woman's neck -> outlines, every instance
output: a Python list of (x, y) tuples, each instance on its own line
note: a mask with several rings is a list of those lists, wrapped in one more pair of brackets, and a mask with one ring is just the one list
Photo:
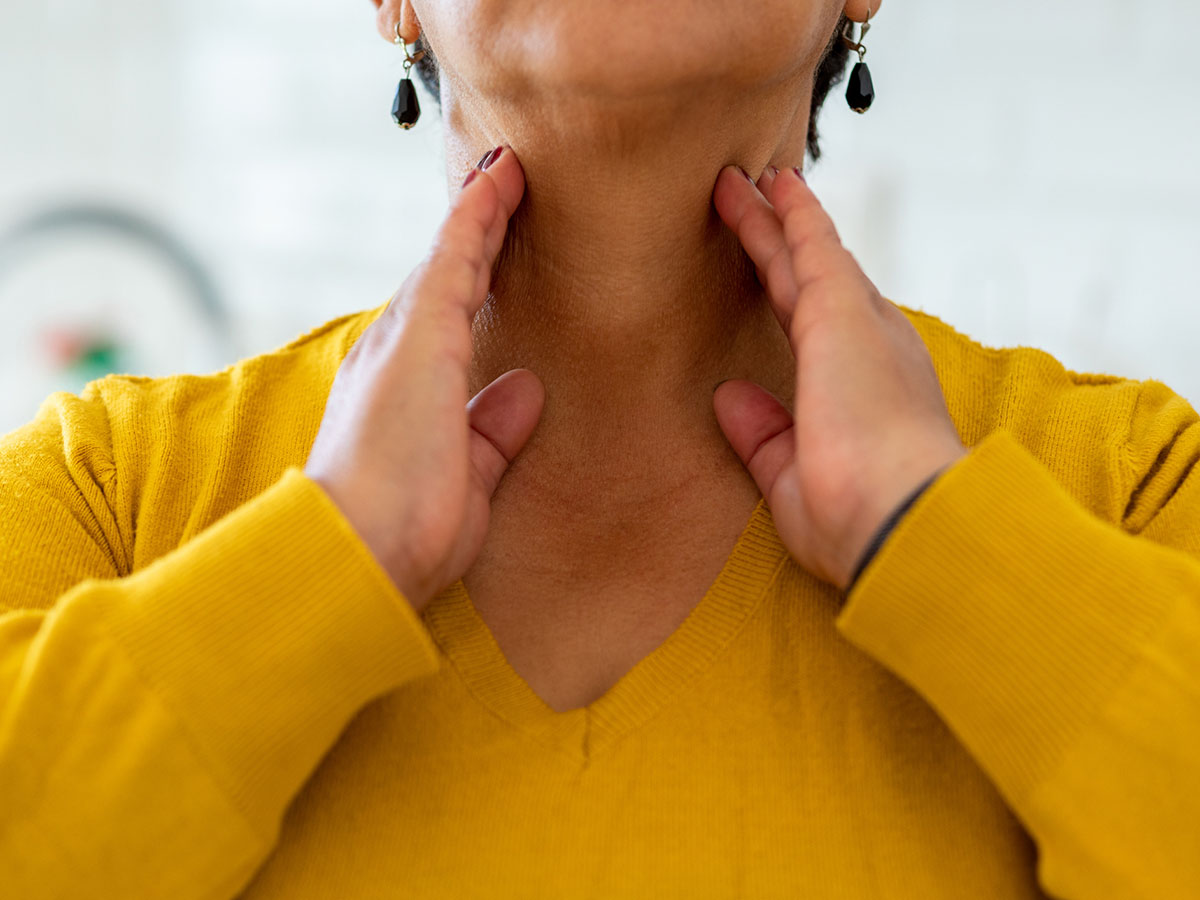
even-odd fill
[[(532, 133), (496, 128), (515, 150), (526, 171), (526, 194), (509, 227), (489, 297), (475, 321), (472, 394), (512, 367), (527, 367), (540, 377), (548, 392), (543, 418), (526, 452), (576, 466), (585, 448), (589, 462), (614, 475), (641, 464), (648, 477), (685, 477), (677, 458), (691, 452), (698, 466), (730, 459), (710, 405), (713, 386), (725, 377), (751, 377), (790, 403), (795, 368), (788, 344), (736, 236), (718, 218), (710, 198), (720, 168), (733, 162), (757, 173), (770, 162), (795, 165), (802, 159), (805, 118), (782, 108), (777, 121), (792, 123), (792, 134), (772, 134), (723, 117), (715, 110), (681, 115), (644, 99), (618, 115), (578, 108)], [(473, 165), (479, 143), (459, 146), (457, 156)], [(670, 133), (646, 129), (644, 122), (674, 122)], [(694, 452), (704, 442), (711, 445), (712, 460)]]

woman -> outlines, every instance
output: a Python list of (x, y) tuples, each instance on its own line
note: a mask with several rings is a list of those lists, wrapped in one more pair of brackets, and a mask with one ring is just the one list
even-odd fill
[(862, 23), (875, 13), (864, 0), (702, 5), (675, 0), (633, 5), (376, 0), (380, 33), (436, 51), (453, 199), (430, 253), (385, 306), (336, 319), (285, 347), (207, 376), (103, 378), (76, 395), (57, 393), (1, 446), (0, 859), (12, 896), (35, 897), (1184, 897), (1200, 886), (1200, 468), (1198, 415), (1160, 383), (1073, 373), (1037, 349), (986, 349), (932, 317), (884, 301), (847, 251), (798, 171), (838, 55), (841, 16)]

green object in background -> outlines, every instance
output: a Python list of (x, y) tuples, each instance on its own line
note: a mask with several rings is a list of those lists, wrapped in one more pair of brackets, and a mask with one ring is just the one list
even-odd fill
[(66, 369), (69, 374), (85, 383), (117, 371), (121, 366), (124, 355), (120, 347), (114, 340), (107, 338), (99, 338), (83, 345), (75, 358)]

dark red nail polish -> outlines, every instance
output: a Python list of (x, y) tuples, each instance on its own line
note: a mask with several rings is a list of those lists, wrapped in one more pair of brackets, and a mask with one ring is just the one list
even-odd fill
[(806, 183), (806, 179), (801, 171), (798, 167), (792, 167), (792, 170), (795, 174), (801, 181)]
[(772, 165), (768, 167), (773, 177), (777, 177), (780, 170), (776, 167)]
[(738, 170), (752, 185), (755, 184), (754, 180), (742, 167), (738, 166)]
[(468, 174), (464, 180), (462, 184), (462, 188), (466, 188), (471, 182), (479, 173), (480, 169), (474, 167)]
[(504, 149), (503, 144), (493, 149), (480, 160), (476, 167), (481, 170), (485, 170), (499, 158)]

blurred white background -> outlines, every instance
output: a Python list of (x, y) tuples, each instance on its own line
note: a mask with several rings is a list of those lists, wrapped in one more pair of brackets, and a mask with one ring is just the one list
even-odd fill
[[(154, 375), (215, 370), (241, 357), (265, 352), (336, 316), (383, 304), (422, 255), (447, 203), (436, 106), (423, 92), (424, 115), (413, 132), (396, 129), (389, 115), (403, 54), (374, 31), (374, 6), (364, 0), (205, 0), (59, 0), (52, 4), (5, 4), (0, 10), (0, 338), (0, 432), (27, 421), (48, 392), (112, 370)], [(1182, 0), (1072, 0), (981, 5), (891, 0), (874, 21), (867, 43), (878, 99), (865, 117), (850, 112), (836, 87), (821, 119), (825, 156), (810, 177), (856, 255), (884, 293), (898, 303), (929, 311), (990, 346), (1040, 346), (1076, 371), (1159, 379), (1195, 403), (1200, 400), (1200, 372), (1192, 337), (1200, 333), (1200, 282), (1193, 256), (1200, 244), (1200, 113), (1192, 91), (1200, 82), (1188, 48), (1200, 31), (1200, 5)], [(35, 237), (12, 238), (38, 216), (81, 203), (93, 208), (90, 223), (45, 223)], [(110, 207), (133, 217), (114, 229)]]

